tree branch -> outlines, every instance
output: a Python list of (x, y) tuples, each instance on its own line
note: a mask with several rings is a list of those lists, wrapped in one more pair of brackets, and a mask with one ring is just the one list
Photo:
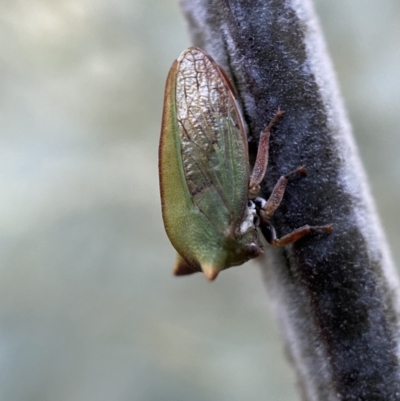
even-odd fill
[(321, 34), (309, 0), (183, 0), (182, 6), (188, 21), (194, 44), (206, 50), (227, 70), (237, 88), (250, 134), (250, 151), (255, 153), (256, 139), (279, 107), (286, 113), (271, 135), (270, 162), (262, 193), (267, 197), (279, 177), (304, 164), (308, 170), (307, 177), (289, 183), (283, 202), (272, 220), (279, 234), (283, 235), (304, 224), (317, 225), (334, 223), (334, 232), (330, 235), (314, 233), (284, 249), (267, 249), (262, 267), (291, 359), (298, 376), (298, 382), (303, 400), (372, 400), (377, 401), (400, 400), (399, 361), (399, 298), (398, 283), (353, 140)]

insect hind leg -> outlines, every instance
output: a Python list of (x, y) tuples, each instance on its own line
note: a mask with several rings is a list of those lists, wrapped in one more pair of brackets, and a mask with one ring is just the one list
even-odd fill
[(305, 236), (312, 232), (319, 231), (330, 233), (332, 232), (332, 224), (325, 225), (319, 226), (313, 226), (305, 225), (301, 227), (294, 230), (288, 234), (278, 239), (274, 228), (270, 222), (264, 222), (260, 227), (263, 234), (266, 240), (272, 245), (276, 247), (282, 247), (293, 243), (299, 240)]

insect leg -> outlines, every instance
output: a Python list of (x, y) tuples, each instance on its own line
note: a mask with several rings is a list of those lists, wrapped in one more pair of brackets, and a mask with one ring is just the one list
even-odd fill
[(306, 174), (306, 170), (304, 166), (299, 167), (299, 168), (284, 176), (281, 176), (274, 188), (269, 198), (265, 203), (261, 205), (260, 210), (260, 215), (262, 219), (270, 219), (273, 215), (275, 211), (279, 206), (282, 200), (288, 181), (293, 175), (300, 174)]
[(265, 175), (268, 163), (269, 139), (271, 130), (276, 123), (282, 116), (285, 113), (278, 108), (276, 112), (274, 117), (265, 129), (260, 135), (257, 153), (256, 161), (250, 178), (249, 189), (249, 193), (252, 195), (257, 195), (260, 188), (260, 184), (263, 179)]
[(328, 233), (332, 233), (332, 224), (325, 225), (321, 226), (312, 226), (306, 225), (301, 227), (294, 230), (290, 233), (280, 238), (277, 238), (275, 230), (273, 226), (269, 222), (265, 222), (260, 227), (263, 234), (266, 240), (272, 245), (278, 247), (285, 246), (295, 242), (307, 235), (311, 232), (318, 231), (323, 231)]

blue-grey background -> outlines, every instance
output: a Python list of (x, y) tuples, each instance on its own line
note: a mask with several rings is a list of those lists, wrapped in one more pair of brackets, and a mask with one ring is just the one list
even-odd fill
[[(211, 285), (200, 275), (179, 279), (170, 275), (175, 256), (163, 230), (158, 192), (157, 151), (164, 82), (171, 63), (190, 42), (176, 0), (3, 0), (0, 4), (0, 401), (104, 401), (209, 400), (296, 401), (295, 377), (285, 357), (256, 262), (225, 272)], [(318, 0), (316, 4), (371, 185), (395, 259), (399, 260), (400, 138), (398, 134), (400, 123), (400, 3), (396, 0), (340, 0), (333, 2)]]

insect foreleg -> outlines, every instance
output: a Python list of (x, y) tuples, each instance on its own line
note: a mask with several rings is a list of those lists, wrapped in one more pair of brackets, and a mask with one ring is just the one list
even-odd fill
[(260, 184), (263, 179), (265, 175), (268, 163), (268, 159), (269, 143), (270, 132), (279, 119), (283, 116), (284, 112), (278, 108), (273, 119), (265, 129), (260, 135), (257, 153), (256, 161), (250, 178), (249, 187), (249, 193), (254, 196), (257, 195), (260, 189)]

